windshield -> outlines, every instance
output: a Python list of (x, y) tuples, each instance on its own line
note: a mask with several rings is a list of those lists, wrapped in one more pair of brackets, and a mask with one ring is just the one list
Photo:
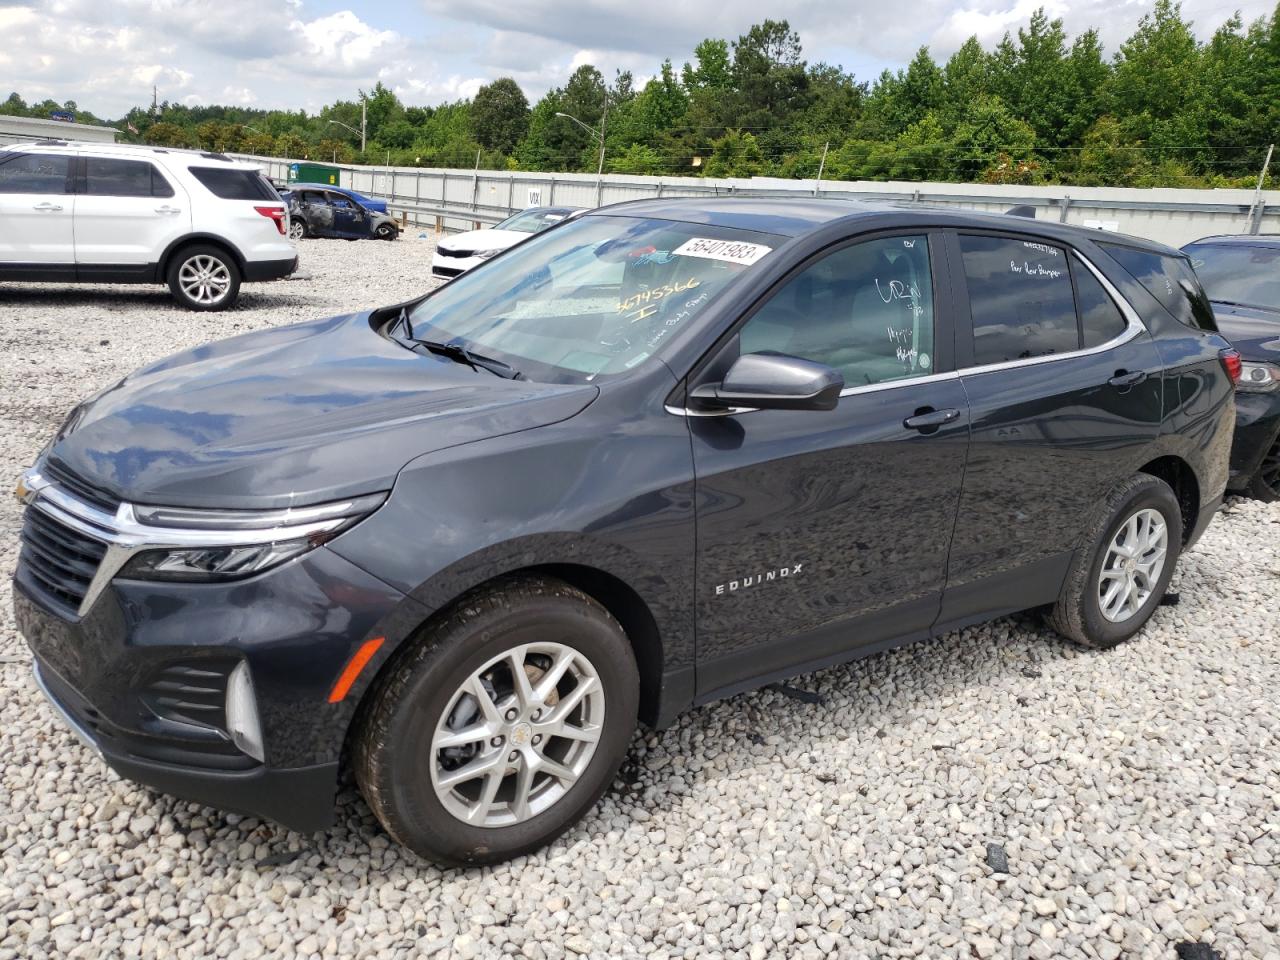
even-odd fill
[(1211, 300), (1246, 305), (1254, 305), (1280, 311), (1280, 247), (1233, 245), (1193, 245), (1186, 250)]
[(568, 216), (568, 212), (556, 210), (534, 209), (520, 212), (505, 220), (495, 224), (494, 229), (506, 230), (527, 233), (537, 233), (563, 220)]
[(414, 337), (443, 342), (454, 341), (510, 364), (532, 380), (583, 382), (632, 369), (658, 350), (665, 339), (699, 315), (719, 293), (783, 241), (772, 235), (682, 222), (596, 215), (583, 217), (524, 242), (496, 259), (457, 277), (414, 307), (410, 315)]

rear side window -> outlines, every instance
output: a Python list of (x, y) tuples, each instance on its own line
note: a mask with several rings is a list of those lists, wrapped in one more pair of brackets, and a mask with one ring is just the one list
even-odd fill
[(70, 157), (65, 155), (13, 153), (0, 153), (0, 194), (68, 194), (68, 177), (70, 169)]
[(143, 161), (88, 157), (85, 162), (85, 179), (84, 192), (89, 195), (124, 197), (172, 197), (175, 192), (153, 164)]
[(1056, 246), (1010, 238), (964, 235), (959, 238), (972, 313), (974, 340), (974, 362), (977, 366), (1069, 352), (1079, 349), (1080, 338), (1067, 251)]
[(209, 167), (191, 167), (190, 171), (195, 178), (213, 194), (223, 199), (279, 201), (279, 196), (269, 182), (258, 171)]
[(1209, 301), (1187, 258), (1171, 256), (1114, 244), (1101, 244), (1107, 252), (1156, 298), (1175, 318), (1189, 327), (1216, 332), (1217, 327)]
[(1073, 268), (1076, 279), (1076, 289), (1081, 323), (1082, 345), (1086, 348), (1102, 345), (1121, 335), (1127, 327), (1127, 321), (1119, 308), (1107, 293), (1100, 282), (1088, 268), (1076, 264)]

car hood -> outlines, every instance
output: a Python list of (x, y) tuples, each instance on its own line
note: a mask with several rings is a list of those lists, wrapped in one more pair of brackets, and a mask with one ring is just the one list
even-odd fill
[(1277, 362), (1280, 358), (1280, 310), (1273, 310), (1251, 305), (1238, 305), (1213, 302), (1212, 305), (1220, 333), (1227, 338), (1246, 360)]
[(572, 417), (596, 398), (597, 387), (512, 381), (441, 358), (414, 353), (376, 333), (365, 313), (264, 330), (188, 350), (140, 370), (86, 402), (73, 419), (73, 428), (49, 447), (48, 459), (92, 486), (130, 502), (199, 507), (270, 508), (299, 505), (390, 489), (399, 470), (412, 458), (448, 447), (534, 428)]
[(531, 234), (517, 231), (489, 229), (483, 230), (471, 231), (453, 236), (439, 242), (438, 247), (449, 250), (497, 250), (505, 249), (531, 236)]

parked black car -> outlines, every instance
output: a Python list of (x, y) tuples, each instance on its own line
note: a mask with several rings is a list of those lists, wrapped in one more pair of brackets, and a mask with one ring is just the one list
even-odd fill
[(1179, 555), (1209, 524), (1226, 486), (1236, 355), (1201, 313), (1194, 274), (1168, 293), (1120, 266), (1135, 255), (1185, 270), (1179, 252), (1150, 243), (1029, 220), (833, 201), (731, 198), (631, 202), (592, 212), (535, 236), (419, 300), (367, 312), (256, 332), (182, 352), (136, 373), (76, 407), (18, 489), (27, 506), (15, 593), (17, 620), (34, 653), (37, 678), (69, 723), (123, 775), (180, 795), (314, 831), (329, 824), (344, 744), (367, 802), (395, 839), (442, 863), (486, 863), (538, 849), (587, 813), (614, 777), (638, 719), (660, 728), (691, 705), (1019, 610), (1043, 607), (1055, 629), (1082, 644), (1105, 649), (1138, 632), (1160, 601)]
[(1209, 237), (1184, 246), (1211, 300), (1218, 327), (1241, 353), (1244, 368), (1237, 386), (1237, 421), (1231, 461), (1230, 488), (1267, 502), (1280, 501), (1280, 235), (1237, 235)]
[(354, 240), (363, 239), (396, 240), (401, 228), (394, 218), (384, 211), (379, 211), (365, 205), (352, 192), (322, 187), (297, 185), (282, 195), (289, 209), (290, 224), (289, 235), (295, 240), (313, 237)]

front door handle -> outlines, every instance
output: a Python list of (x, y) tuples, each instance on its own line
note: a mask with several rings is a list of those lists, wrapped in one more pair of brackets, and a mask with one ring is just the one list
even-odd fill
[(940, 427), (953, 422), (960, 417), (960, 410), (953, 408), (937, 410), (929, 408), (924, 408), (911, 417), (906, 418), (902, 423), (905, 428), (918, 430), (922, 432), (931, 432), (936, 430)]
[(63, 210), (63, 206), (47, 202), (44, 202), (34, 205), (33, 209), (40, 211), (59, 211)]
[(1129, 372), (1124, 370), (1120, 370), (1107, 381), (1111, 386), (1119, 388), (1126, 388), (1134, 386), (1142, 382), (1146, 379), (1147, 375), (1146, 371), (1139, 371)]
[(166, 205), (165, 205), (155, 208), (155, 212), (165, 215), (172, 215), (180, 213), (182, 209)]

